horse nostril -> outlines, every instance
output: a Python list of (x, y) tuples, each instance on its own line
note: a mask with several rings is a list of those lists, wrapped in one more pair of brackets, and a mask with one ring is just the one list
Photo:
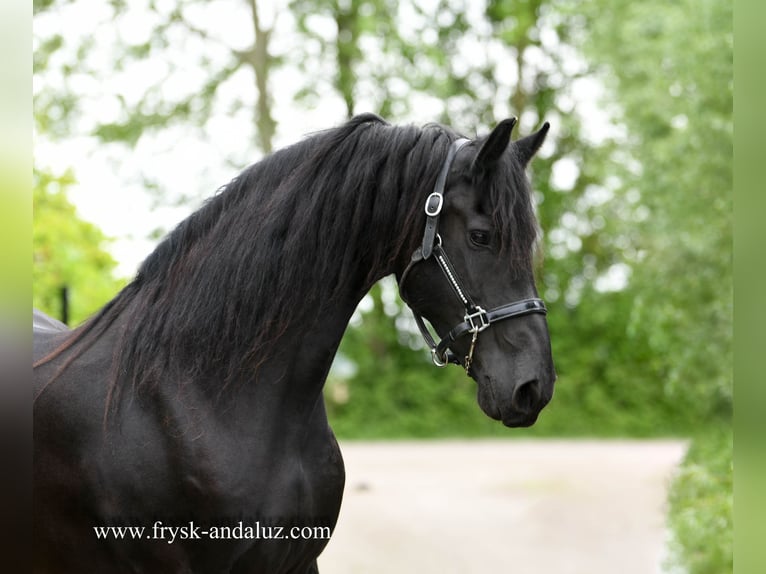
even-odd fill
[(512, 402), (513, 407), (520, 412), (527, 413), (535, 409), (535, 405), (539, 404), (540, 394), (540, 385), (538, 380), (534, 379), (520, 384), (516, 388), (513, 393)]

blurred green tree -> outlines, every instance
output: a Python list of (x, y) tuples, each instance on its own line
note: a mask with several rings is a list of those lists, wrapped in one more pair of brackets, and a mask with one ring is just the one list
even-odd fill
[(106, 303), (125, 284), (125, 280), (114, 277), (116, 262), (108, 252), (108, 238), (94, 225), (79, 218), (74, 207), (66, 197), (66, 187), (74, 182), (72, 174), (55, 175), (35, 170), (33, 194), (33, 306), (56, 318), (62, 318), (62, 304), (61, 291), (65, 286), (69, 292), (69, 325), (79, 324)]
[(724, 574), (733, 572), (732, 491), (732, 342), (733, 318), (732, 263), (733, 57), (732, 3), (722, 0), (661, 2), (655, 0), (638, 3), (621, 0), (606, 2), (574, 2), (573, 10), (584, 15), (588, 24), (581, 29), (581, 41), (594, 63), (602, 66), (604, 79), (623, 112), (620, 119), (630, 132), (624, 147), (638, 167), (622, 174), (623, 193), (633, 195), (645, 214), (636, 224), (635, 245), (639, 256), (633, 261), (628, 293), (633, 297), (629, 338), (649, 348), (646, 371), (663, 385), (667, 394), (689, 418), (696, 436), (670, 495), (670, 525), (673, 530), (670, 562), (691, 574)]
[(664, 382), (668, 395), (696, 413), (700, 421), (729, 420), (731, 414), (732, 258), (733, 37), (731, 4), (724, 0), (682, 1), (671, 3), (617, 1), (598, 6), (584, 3), (589, 18), (588, 38), (583, 40), (594, 62), (605, 67), (604, 77), (623, 112), (620, 118), (630, 133), (624, 147), (637, 168), (621, 174), (623, 193), (634, 198), (644, 215), (634, 223), (634, 245), (638, 255), (633, 262), (629, 289), (635, 301), (631, 314), (630, 334), (634, 340), (641, 338), (647, 342), (654, 358), (652, 373)]

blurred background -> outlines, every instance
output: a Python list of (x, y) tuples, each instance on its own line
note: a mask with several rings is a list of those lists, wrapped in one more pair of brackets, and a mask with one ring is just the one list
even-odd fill
[(247, 165), (313, 131), (336, 125), (355, 113), (373, 111), (396, 123), (444, 122), (468, 136), (484, 133), (505, 117), (518, 116), (517, 137), (548, 121), (553, 125), (548, 140), (530, 169), (545, 253), (536, 281), (550, 310), (548, 318), (558, 379), (555, 398), (532, 429), (510, 431), (483, 416), (475, 402), (475, 384), (459, 369), (434, 369), (392, 280), (379, 282), (362, 302), (349, 327), (325, 390), (331, 425), (341, 439), (493, 437), (690, 437), (691, 447), (670, 491), (669, 522), (672, 533), (670, 562), (690, 573), (731, 573), (732, 248), (732, 5), (725, 0), (283, 0), (34, 0), (34, 156), (33, 305), (75, 326), (104, 304), (128, 280), (159, 238)]

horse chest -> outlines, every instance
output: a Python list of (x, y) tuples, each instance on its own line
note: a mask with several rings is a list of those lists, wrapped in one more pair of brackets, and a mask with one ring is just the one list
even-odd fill
[[(240, 516), (254, 520), (306, 516), (313, 519), (338, 515), (344, 480), (344, 467), (337, 443), (328, 426), (293, 436), (289, 433), (270, 433), (264, 428), (246, 429), (239, 427), (224, 427), (209, 420), (204, 422), (204, 434), (197, 425), (182, 429), (175, 428), (169, 433), (166, 428), (155, 432), (145, 426), (136, 430), (135, 444), (153, 445), (135, 452), (132, 465), (144, 478), (143, 483), (155, 493), (146, 493), (153, 498), (169, 500), (174, 504), (189, 504), (196, 512), (203, 511), (211, 520)], [(151, 440), (151, 436), (163, 436), (163, 441)], [(117, 460), (117, 467), (122, 467), (124, 462)], [(167, 441), (168, 433), (175, 438)]]
[[(344, 472), (340, 451), (332, 434), (318, 433), (301, 446), (282, 441), (256, 441), (228, 436), (211, 441), (212, 431), (195, 440), (151, 441), (151, 427), (144, 426), (141, 433), (124, 442), (122, 449), (103, 454), (98, 465), (89, 472), (101, 492), (98, 512), (107, 524), (114, 524), (117, 519), (129, 519), (131, 525), (142, 526), (163, 544), (155, 542), (130, 551), (140, 572), (144, 559), (148, 565), (163, 560), (196, 565), (195, 573), (203, 563), (212, 572), (301, 572), (316, 559), (328, 541), (337, 520), (343, 490)], [(317, 528), (305, 539), (303, 528)]]
[(231, 447), (211, 452), (190, 462), (181, 479), (185, 492), (194, 499), (211, 503), (224, 513), (237, 512), (255, 521), (261, 519), (272, 521), (279, 519), (304, 517), (309, 521), (334, 522), (340, 507), (345, 474), (341, 455), (334, 438), (330, 436), (319, 444), (312, 444), (310, 448), (279, 442), (271, 446), (255, 445), (239, 449)]

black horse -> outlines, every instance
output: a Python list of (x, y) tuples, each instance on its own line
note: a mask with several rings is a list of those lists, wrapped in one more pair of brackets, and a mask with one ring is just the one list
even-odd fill
[[(326, 417), (322, 388), (344, 330), (358, 302), (376, 281), (392, 272), (400, 279), (400, 292), (415, 313), (437, 364), (460, 363), (478, 384), (478, 402), (486, 414), (508, 426), (530, 426), (552, 396), (555, 377), (543, 302), (537, 298), (532, 263), (537, 227), (524, 168), (543, 142), (548, 127), (511, 143), (514, 120), (504, 120), (486, 137), (470, 142), (442, 126), (397, 127), (367, 113), (275, 153), (246, 169), (170, 233), (143, 263), (134, 279), (97, 314), (72, 332), (37, 314), (35, 340), (34, 465), (35, 573), (312, 573), (338, 517), (344, 485), (344, 462)], [(426, 317), (443, 340), (436, 344), (420, 317)]]

